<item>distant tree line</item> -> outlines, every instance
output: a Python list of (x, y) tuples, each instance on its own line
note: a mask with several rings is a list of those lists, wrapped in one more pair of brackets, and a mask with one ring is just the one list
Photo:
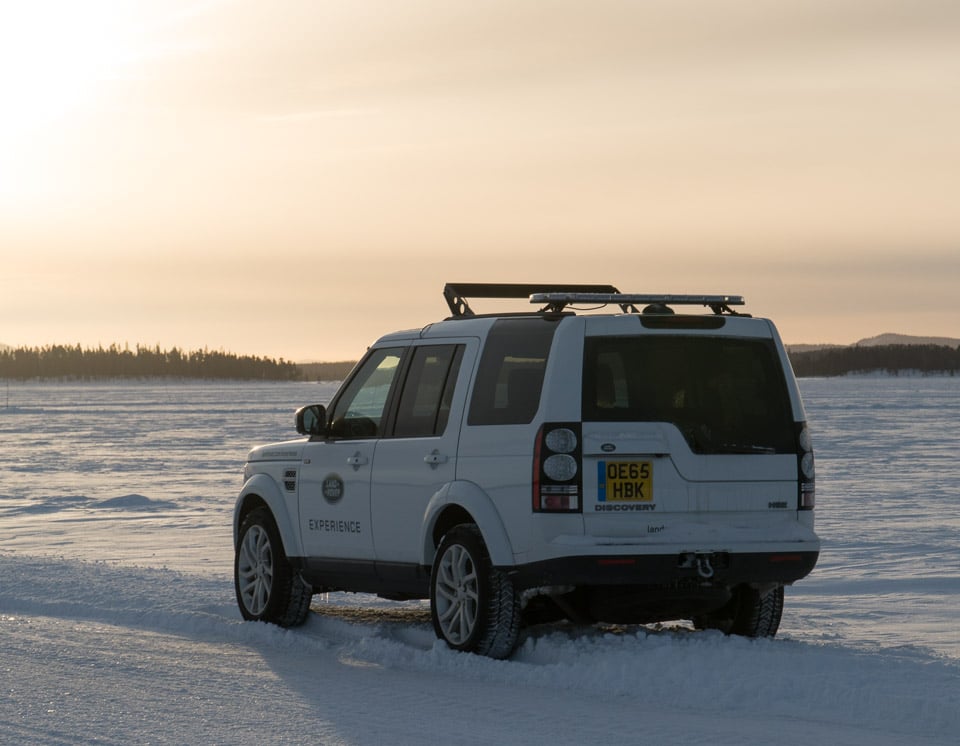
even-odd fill
[(356, 361), (341, 361), (339, 362), (298, 363), (298, 367), (301, 371), (304, 379), (314, 381), (343, 381), (356, 365)]
[(107, 348), (85, 349), (80, 346), (53, 345), (36, 348), (5, 348), (0, 351), (0, 379), (54, 379), (87, 380), (122, 378), (168, 378), (262, 380), (282, 381), (301, 380), (302, 374), (296, 363), (255, 356), (242, 356), (222, 351), (199, 350), (183, 351), (175, 347), (169, 350), (138, 345), (133, 349), (112, 344)]
[(790, 358), (795, 374), (799, 377), (825, 377), (864, 372), (884, 372), (896, 375), (902, 372), (917, 371), (927, 374), (935, 373), (953, 375), (960, 373), (960, 347), (956, 348), (937, 345), (878, 345), (835, 347), (790, 353)]
[[(86, 348), (79, 346), (57, 345), (0, 349), (0, 379), (43, 379), (92, 380), (119, 378), (174, 378), (290, 381), (307, 380), (342, 380), (354, 366), (354, 362), (296, 364), (288, 361), (256, 356), (242, 356), (222, 351), (199, 350), (183, 351), (175, 347), (169, 350), (138, 345), (133, 349), (112, 344), (108, 347)], [(960, 374), (960, 348), (935, 345), (876, 345), (835, 347), (789, 353), (792, 365), (797, 377), (826, 377), (878, 371), (893, 374), (910, 371), (954, 375)]]

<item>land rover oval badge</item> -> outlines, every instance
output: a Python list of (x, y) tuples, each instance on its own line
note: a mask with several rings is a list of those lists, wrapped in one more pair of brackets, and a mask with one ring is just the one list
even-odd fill
[(335, 503), (342, 498), (344, 491), (344, 483), (341, 477), (336, 474), (331, 474), (324, 478), (322, 485), (322, 493), (324, 498), (331, 503)]
[(614, 452), (616, 449), (616, 445), (612, 443), (603, 443), (601, 446), (601, 450), (605, 452)]

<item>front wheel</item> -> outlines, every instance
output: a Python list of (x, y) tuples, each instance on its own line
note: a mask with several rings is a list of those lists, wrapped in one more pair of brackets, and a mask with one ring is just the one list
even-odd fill
[(782, 585), (763, 591), (743, 585), (734, 588), (730, 601), (718, 610), (694, 619), (694, 626), (699, 629), (717, 629), (725, 633), (749, 637), (774, 637), (781, 621), (784, 602), (784, 589)]
[(309, 612), (312, 590), (291, 567), (285, 554), (279, 532), (268, 509), (260, 508), (253, 511), (246, 517), (241, 526), (235, 556), (235, 590), (239, 608), (244, 619), (252, 621), (265, 621), (285, 627), (297, 626), (304, 623)]
[(475, 653), (498, 659), (508, 658), (518, 642), (521, 616), (520, 597), (507, 575), (493, 567), (479, 531), (475, 525), (458, 525), (444, 536), (436, 553), (431, 573), (431, 616), (436, 635), (455, 650)]

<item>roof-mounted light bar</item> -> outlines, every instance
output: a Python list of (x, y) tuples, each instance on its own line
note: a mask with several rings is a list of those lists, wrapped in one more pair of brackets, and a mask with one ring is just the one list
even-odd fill
[(697, 305), (710, 307), (715, 314), (727, 313), (737, 315), (730, 307), (746, 304), (743, 296), (731, 295), (677, 295), (613, 293), (594, 293), (542, 292), (530, 294), (530, 303), (535, 304), (545, 304), (544, 310), (559, 312), (569, 305), (574, 304), (602, 305), (617, 304), (626, 312), (637, 312), (637, 305), (669, 306), (674, 305)]

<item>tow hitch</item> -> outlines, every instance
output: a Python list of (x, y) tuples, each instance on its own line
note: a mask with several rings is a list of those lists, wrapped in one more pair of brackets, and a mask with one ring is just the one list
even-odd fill
[(724, 553), (719, 554), (715, 553), (690, 552), (692, 553), (684, 553), (680, 555), (679, 567), (683, 569), (693, 569), (702, 580), (710, 580), (714, 578), (715, 574), (715, 568), (724, 567), (728, 564), (728, 556)]

